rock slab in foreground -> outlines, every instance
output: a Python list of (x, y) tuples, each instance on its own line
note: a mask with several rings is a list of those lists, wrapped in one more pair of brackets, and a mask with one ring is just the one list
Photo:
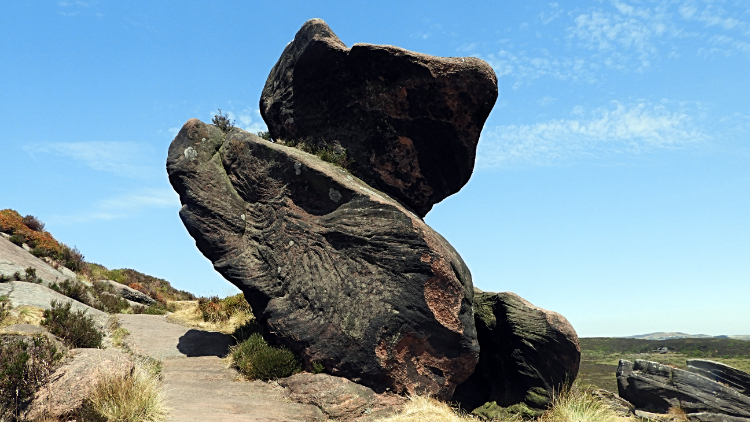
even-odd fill
[(393, 415), (399, 411), (406, 401), (403, 397), (391, 394), (377, 395), (373, 390), (340, 377), (336, 377), (326, 374), (299, 373), (287, 378), (278, 380), (279, 384), (289, 390), (289, 398), (294, 401), (306, 404), (313, 404), (322, 410), (327, 417), (335, 420), (358, 421), (372, 421)]
[(26, 419), (33, 420), (47, 416), (56, 420), (79, 413), (85, 400), (101, 377), (112, 377), (125, 375), (133, 372), (134, 366), (132, 358), (128, 355), (116, 349), (71, 349), (69, 356), (70, 360), (59, 368), (52, 374), (50, 386), (42, 388), (37, 392), (25, 415)]
[(696, 373), (735, 389), (746, 396), (750, 396), (750, 374), (722, 363), (701, 359), (689, 359), (687, 362), (687, 370), (691, 372)]
[(302, 151), (268, 142), (237, 128), (225, 135), (217, 127), (192, 119), (186, 123), (170, 146), (167, 164), (170, 181), (181, 198), (180, 217), (199, 248), (225, 278), (242, 290), (271, 343), (283, 344), (300, 354), (309, 370), (314, 362), (320, 362), (331, 375), (343, 376), (381, 392), (389, 388), (396, 393), (430, 393), (442, 398), (450, 398), (456, 385), (464, 381), (474, 371), (479, 351), (473, 319), (471, 275), (458, 254), (441, 236), (396, 201), (371, 188), (347, 172)]
[(531, 408), (542, 409), (549, 405), (553, 391), (559, 391), (567, 383), (572, 384), (578, 373), (581, 353), (577, 334), (569, 322), (560, 314), (537, 307), (511, 292), (497, 293), (482, 292), (475, 288), (474, 302), (475, 318), (478, 340), (481, 347), (479, 362), (473, 375), (457, 388), (453, 399), (461, 403), (463, 408), (470, 410), (492, 401), (503, 407), (523, 402)]
[(466, 184), (472, 174), (480, 132), (498, 96), (497, 79), (492, 67), (482, 60), (472, 57), (440, 58), (385, 45), (355, 44), (349, 49), (321, 19), (311, 19), (303, 25), (269, 74), (260, 101), (260, 112), (274, 139), (303, 141), (314, 145), (323, 142), (343, 147), (354, 160), (353, 173), (368, 184), (397, 198), (423, 216), (438, 202), (457, 191)]
[(617, 372), (618, 391), (620, 396), (639, 408), (660, 413), (666, 413), (670, 407), (679, 407), (687, 413), (716, 413), (740, 417), (750, 417), (750, 398), (731, 388), (709, 379), (701, 375), (653, 362), (641, 360), (637, 360), (633, 363), (626, 360), (620, 360)]

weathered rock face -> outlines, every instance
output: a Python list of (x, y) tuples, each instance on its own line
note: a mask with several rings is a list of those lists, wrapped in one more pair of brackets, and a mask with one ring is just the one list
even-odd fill
[(750, 374), (727, 365), (721, 363), (708, 360), (698, 359), (689, 359), (687, 362), (687, 370), (704, 376), (710, 379), (730, 387), (747, 396), (750, 396)]
[(382, 419), (396, 414), (405, 403), (406, 399), (400, 396), (391, 394), (376, 394), (373, 390), (340, 377), (336, 377), (326, 374), (299, 373), (287, 378), (278, 380), (279, 384), (289, 390), (289, 398), (294, 401), (306, 404), (312, 404), (316, 406), (331, 419), (335, 420), (358, 421), (362, 422)]
[(750, 417), (750, 398), (731, 388), (709, 379), (701, 375), (657, 363), (637, 359), (634, 363), (621, 359), (617, 371), (618, 390), (620, 396), (640, 408), (661, 413), (666, 413), (670, 407), (679, 407), (687, 413), (716, 413), (739, 417)]
[(568, 321), (560, 314), (536, 307), (514, 293), (491, 293), (475, 290), (474, 300), (475, 318), (478, 339), (481, 346), (479, 362), (473, 375), (457, 388), (453, 399), (461, 403), (463, 408), (473, 409), (488, 402), (494, 402), (503, 407), (522, 402), (533, 408), (540, 409), (548, 406), (553, 391), (560, 391), (563, 386), (574, 381), (578, 373), (580, 362), (580, 348), (577, 335)]
[(47, 416), (53, 419), (58, 420), (80, 412), (85, 400), (101, 376), (121, 376), (131, 373), (134, 368), (133, 360), (129, 355), (115, 349), (72, 349), (66, 363), (55, 371), (52, 375), (50, 385), (38, 391), (26, 412), (24, 420), (37, 420)]
[(202, 253), (212, 261), (218, 272), (243, 291), (268, 339), (299, 352), (309, 368), (314, 361), (323, 364), (329, 374), (346, 377), (381, 392), (389, 388), (395, 392), (427, 392), (449, 399), (456, 385), (464, 381), (474, 371), (479, 351), (473, 319), (471, 275), (458, 254), (441, 236), (396, 201), (371, 188), (347, 172), (302, 151), (268, 142), (237, 128), (225, 135), (217, 127), (192, 119), (186, 123), (170, 146), (167, 164), (168, 175), (183, 204), (180, 216)]
[(395, 197), (423, 216), (438, 202), (457, 191), (468, 181), (474, 166), (476, 148), (481, 129), (498, 96), (497, 79), (491, 67), (478, 58), (442, 58), (411, 52), (394, 46), (355, 44), (350, 50), (321, 19), (313, 19), (305, 23), (285, 50), (268, 77), (260, 102), (260, 111), (274, 139), (293, 140), (315, 144), (323, 142), (345, 148), (353, 159), (352, 172), (366, 183)]

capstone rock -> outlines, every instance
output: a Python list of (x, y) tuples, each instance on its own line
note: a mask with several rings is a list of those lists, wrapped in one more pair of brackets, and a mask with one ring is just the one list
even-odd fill
[(581, 354), (577, 334), (569, 322), (560, 314), (537, 307), (512, 292), (490, 293), (475, 289), (474, 302), (474, 314), (478, 339), (481, 349), (479, 362), (473, 375), (457, 388), (453, 400), (458, 402), (467, 410), (475, 409), (489, 402), (494, 402), (502, 408), (523, 402), (533, 409), (545, 409), (550, 403), (553, 392), (560, 391), (564, 386), (572, 384), (578, 374)]
[(467, 183), (473, 171), (477, 144), (482, 127), (498, 97), (497, 78), (490, 65), (475, 57), (434, 57), (387, 45), (355, 44), (349, 49), (321, 19), (313, 19), (306, 22), (287, 46), (268, 76), (260, 101), (260, 111), (273, 139), (306, 143), (314, 146), (345, 150), (353, 162), (351, 172), (366, 183), (400, 200), (420, 216), (424, 216), (435, 203), (456, 192)]
[(302, 356), (307, 368), (319, 362), (329, 374), (348, 378), (380, 393), (387, 390), (398, 393), (429, 393), (441, 398), (450, 398), (456, 385), (466, 380), (473, 371), (479, 354), (472, 309), (473, 290), (470, 272), (456, 251), (416, 215), (384, 193), (377, 191), (346, 171), (305, 152), (267, 141), (236, 128), (225, 134), (218, 127), (192, 119), (185, 124), (170, 146), (167, 163), (168, 176), (182, 203), (180, 217), (202, 253), (212, 261), (217, 271), (243, 291), (269, 342), (285, 345)]

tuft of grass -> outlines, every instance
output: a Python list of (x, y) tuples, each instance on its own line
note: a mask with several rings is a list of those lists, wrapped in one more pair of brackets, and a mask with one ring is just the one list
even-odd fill
[(0, 326), (3, 326), (5, 321), (10, 317), (10, 312), (12, 308), (8, 300), (7, 296), (2, 295), (4, 296), (0, 296)]
[(263, 338), (260, 333), (253, 333), (248, 339), (230, 348), (230, 355), (232, 359), (232, 365), (249, 380), (272, 380), (287, 377), (302, 371), (301, 362), (292, 351), (284, 347), (272, 347)]
[(166, 419), (164, 392), (159, 385), (159, 374), (158, 363), (153, 360), (138, 359), (135, 363), (135, 368), (131, 373), (115, 375), (101, 375), (83, 405), (81, 415), (83, 420), (122, 422), (160, 422)]
[(398, 414), (385, 418), (376, 420), (379, 422), (422, 422), (426, 421), (437, 422), (459, 422), (474, 421), (478, 420), (470, 416), (466, 415), (452, 408), (447, 404), (427, 396), (411, 396), (410, 399)]
[(234, 127), (234, 121), (229, 119), (229, 117), (226, 113), (222, 115), (221, 109), (218, 109), (219, 113), (212, 118), (212, 123), (218, 127), (222, 132), (227, 133), (231, 131)]
[(63, 304), (54, 300), (51, 303), (51, 309), (44, 311), (44, 320), (40, 323), (44, 326), (53, 334), (61, 338), (68, 347), (75, 348), (100, 348), (102, 344), (103, 334), (96, 326), (92, 318), (87, 315), (85, 311), (71, 311), (71, 301)]
[(315, 155), (322, 160), (338, 166), (349, 171), (354, 162), (348, 155), (347, 149), (339, 147), (341, 146), (330, 145), (324, 140), (314, 144), (307, 142), (302, 142), (294, 140), (290, 140), (286, 141), (282, 141), (283, 145), (296, 148), (302, 151)]
[(554, 395), (551, 408), (538, 420), (541, 422), (615, 422), (629, 419), (618, 416), (605, 403), (574, 384), (574, 385)]
[(19, 412), (29, 404), (38, 389), (49, 382), (50, 375), (61, 360), (63, 355), (48, 338), (40, 334), (29, 338), (13, 336), (0, 336), (0, 420), (17, 419)]

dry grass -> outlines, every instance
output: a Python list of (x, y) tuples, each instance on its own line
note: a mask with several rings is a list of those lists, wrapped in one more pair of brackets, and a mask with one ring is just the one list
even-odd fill
[(412, 396), (399, 414), (386, 418), (377, 420), (377, 422), (455, 422), (476, 421), (477, 419), (467, 415), (462, 415), (458, 413), (448, 405), (433, 398), (422, 396)]
[(171, 322), (193, 328), (197, 328), (208, 331), (216, 331), (228, 334), (234, 333), (237, 328), (255, 319), (250, 310), (240, 312), (236, 312), (230, 315), (228, 319), (224, 321), (218, 320), (205, 321), (197, 300), (193, 301), (179, 301), (169, 302), (170, 305), (174, 304), (177, 310), (166, 317)]
[(4, 320), (0, 322), (0, 327), (2, 327), (17, 324), (22, 324), (41, 325), (41, 321), (45, 318), (43, 316), (44, 310), (33, 306), (21, 305), (10, 310), (9, 315)]
[[(575, 387), (557, 395), (553, 401), (553, 406), (542, 416), (535, 420), (535, 422), (634, 422), (639, 419), (632, 417), (626, 417), (618, 416), (602, 402), (584, 391)], [(476, 417), (460, 412), (444, 403), (429, 397), (419, 396), (413, 396), (399, 414), (386, 418), (376, 420), (380, 422), (456, 422), (479, 421)], [(494, 422), (519, 422), (523, 420), (519, 417), (516, 416), (496, 421)], [(674, 421), (684, 421), (676, 413)]]
[(601, 401), (575, 386), (555, 396), (552, 407), (538, 420), (541, 422), (615, 422), (633, 420), (632, 418), (627, 418), (619, 416)]
[(102, 375), (87, 399), (83, 411), (85, 420), (101, 420), (109, 422), (158, 422), (166, 420), (164, 393), (159, 385), (158, 370), (155, 363), (149, 360), (140, 359), (135, 362), (135, 368), (132, 373), (116, 375)]

